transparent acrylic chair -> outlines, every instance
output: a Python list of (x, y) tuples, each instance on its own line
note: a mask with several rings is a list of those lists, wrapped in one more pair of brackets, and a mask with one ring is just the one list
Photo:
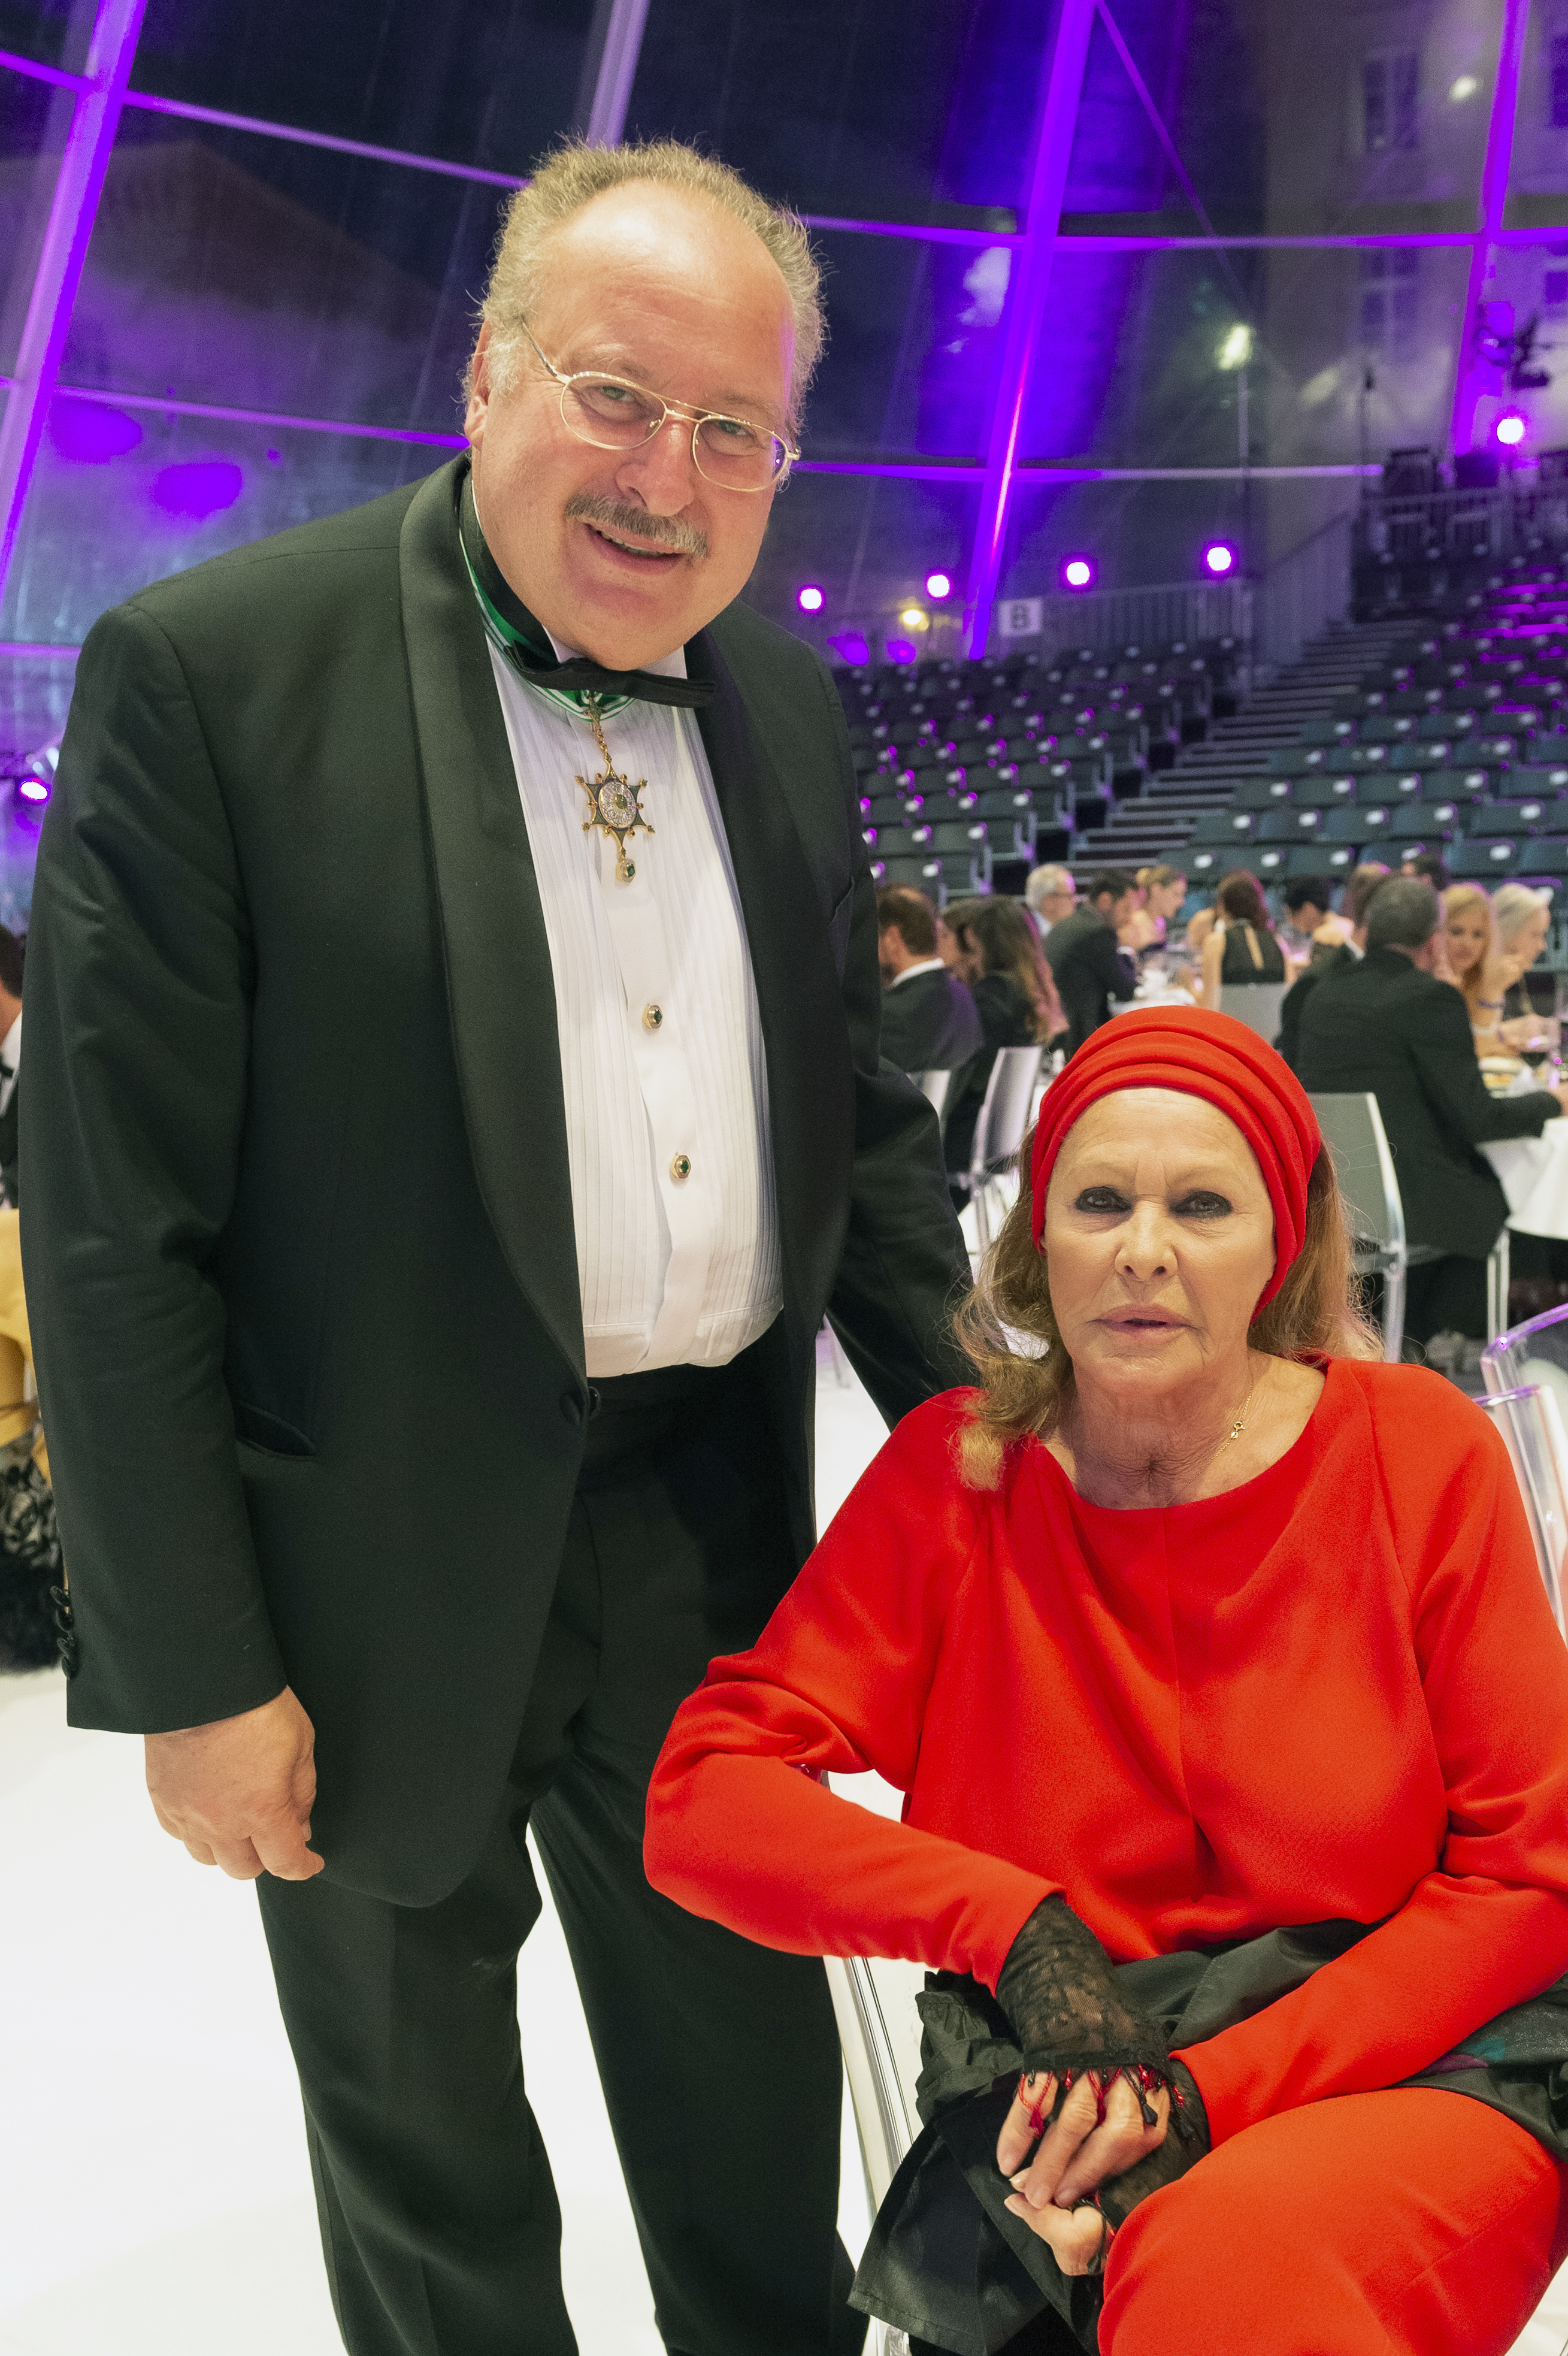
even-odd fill
[(1045, 1052), (1041, 1046), (999, 1048), (976, 1119), (966, 1184), (968, 1199), (974, 1208), (977, 1248), (982, 1255), (991, 1242), (991, 1189), (1013, 1169), (1029, 1131)]
[(1544, 1583), (1559, 1629), (1563, 1629), (1564, 1550), (1568, 1538), (1568, 1308), (1563, 1305), (1498, 1335), (1482, 1355), (1481, 1365), (1487, 1394), (1480, 1403), (1495, 1417), (1509, 1448), (1531, 1525)]

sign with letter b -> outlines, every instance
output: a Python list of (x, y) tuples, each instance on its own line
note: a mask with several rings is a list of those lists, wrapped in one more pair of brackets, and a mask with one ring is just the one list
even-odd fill
[(1043, 600), (1038, 597), (1003, 601), (997, 605), (997, 613), (998, 634), (1004, 637), (1037, 637), (1041, 633)]

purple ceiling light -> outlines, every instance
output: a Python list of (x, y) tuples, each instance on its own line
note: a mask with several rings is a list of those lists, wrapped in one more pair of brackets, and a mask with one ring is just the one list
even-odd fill
[(136, 447), (143, 439), (143, 429), (136, 420), (116, 406), (74, 401), (58, 392), (48, 406), (47, 423), (49, 441), (61, 456), (73, 464), (103, 465)]
[(802, 586), (797, 593), (797, 605), (802, 612), (813, 615), (822, 612), (825, 602), (824, 592), (820, 586), (809, 584)]
[(1074, 553), (1064, 558), (1060, 568), (1061, 584), (1064, 589), (1076, 594), (1082, 594), (1093, 588), (1095, 582), (1097, 569), (1093, 559), (1084, 553)]
[(1214, 578), (1226, 578), (1232, 574), (1237, 565), (1237, 552), (1232, 544), (1223, 541), (1213, 541), (1206, 546), (1203, 552), (1203, 563), (1208, 573)]
[(1450, 447), (1456, 455), (1468, 451), (1472, 444), (1483, 363), (1475, 348), (1475, 338), (1492, 248), (1502, 230), (1509, 187), (1529, 0), (1503, 0), (1498, 65), (1481, 180), (1478, 233), (1475, 239), (1459, 328)]
[(926, 594), (934, 601), (939, 602), (949, 596), (952, 589), (951, 576), (944, 572), (935, 571), (928, 575), (925, 582)]
[(74, 100), (19, 343), (16, 374), (0, 423), (0, 598), (4, 590), (18, 531), (22, 509), (36, 461), (123, 100), (146, 0), (101, 0), (86, 61), (86, 89)]
[(984, 654), (1000, 573), (1004, 541), (1025, 401), (1054, 252), (1096, 0), (1061, 0), (1047, 49), (1029, 157), (1023, 242), (1013, 257), (1004, 322), (1002, 348), (988, 437), (986, 474), (965, 596), (966, 649), (972, 658)]

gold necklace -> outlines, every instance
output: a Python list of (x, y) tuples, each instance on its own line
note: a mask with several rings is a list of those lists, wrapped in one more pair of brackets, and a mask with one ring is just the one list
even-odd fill
[(580, 702), (604, 766), (603, 774), (592, 782), (578, 775), (576, 781), (587, 795), (590, 814), (583, 823), (583, 832), (597, 828), (608, 838), (613, 838), (618, 852), (616, 873), (618, 880), (627, 884), (635, 878), (635, 865), (624, 848), (627, 837), (640, 830), (650, 834), (655, 830), (643, 815), (639, 798), (647, 782), (645, 777), (635, 784), (616, 770), (603, 732), (600, 697), (583, 692)]
[(1215, 1452), (1220, 1452), (1242, 1435), (1246, 1426), (1246, 1420), (1257, 1387), (1255, 1380), (1250, 1387), (1242, 1409), (1227, 1433), (1221, 1441)]

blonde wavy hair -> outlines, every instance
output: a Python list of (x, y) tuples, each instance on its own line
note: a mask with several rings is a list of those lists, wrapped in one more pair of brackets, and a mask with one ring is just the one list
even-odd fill
[[(975, 1367), (979, 1391), (960, 1437), (960, 1471), (969, 1487), (996, 1488), (1008, 1446), (1030, 1437), (1050, 1439), (1071, 1412), (1074, 1393), (1073, 1367), (1062, 1344), (1051, 1304), (1045, 1254), (1034, 1246), (1026, 1151), (1024, 1185), (954, 1323), (958, 1342)], [(1251, 1348), (1288, 1360), (1310, 1354), (1365, 1359), (1381, 1356), (1381, 1344), (1363, 1312), (1360, 1282), (1352, 1270), (1347, 1215), (1327, 1145), (1320, 1148), (1308, 1179), (1305, 1240), (1279, 1290), (1253, 1320), (1248, 1337)]]
[[(479, 316), (490, 327), (489, 367), (496, 390), (507, 391), (514, 383), (525, 348), (524, 326), (539, 305), (547, 272), (549, 241), (555, 232), (601, 194), (623, 186), (648, 182), (697, 198), (731, 215), (756, 235), (780, 269), (794, 316), (795, 344), (787, 424), (797, 439), (805, 395), (822, 352), (827, 333), (818, 265), (803, 222), (791, 209), (771, 205), (729, 166), (674, 140), (635, 142), (603, 148), (574, 138), (558, 145), (507, 204)], [(472, 358), (464, 380), (464, 392), (472, 391)]]

